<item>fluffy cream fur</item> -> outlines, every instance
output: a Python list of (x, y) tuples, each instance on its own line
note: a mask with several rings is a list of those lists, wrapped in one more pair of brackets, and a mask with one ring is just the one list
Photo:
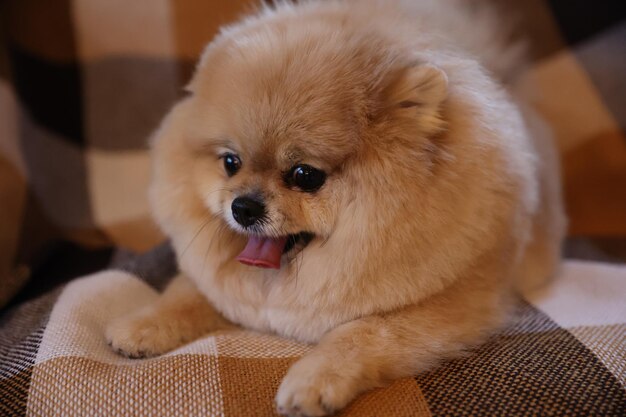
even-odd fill
[[(154, 170), (151, 198), (156, 218), (173, 242), (182, 272), (156, 305), (111, 324), (106, 335), (115, 349), (130, 356), (158, 355), (230, 323), (318, 345), (289, 370), (276, 396), (278, 410), (285, 415), (321, 416), (342, 408), (359, 393), (397, 378), (417, 373), (478, 343), (505, 321), (513, 283), (549, 277), (557, 266), (564, 226), (557, 163), (548, 132), (531, 112), (521, 107), (502, 84), (516, 68), (519, 47), (508, 53), (502, 46), (497, 17), (487, 8), (466, 9), (460, 1), (417, 0), (413, 1), (324, 1), (268, 8), (224, 30), (206, 49), (189, 88), (191, 94), (172, 109), (153, 139)], [(247, 232), (234, 221), (230, 208), (233, 198), (251, 191), (262, 195), (270, 213), (262, 234), (280, 236), (306, 231), (316, 236), (303, 250), (284, 255), (279, 271), (245, 266), (234, 259), (245, 245)], [(316, 193), (306, 193), (285, 185), (284, 175), (295, 163), (305, 163), (326, 171), (327, 182)], [(226, 175), (220, 155), (227, 150), (240, 156), (243, 168), (231, 178)]]

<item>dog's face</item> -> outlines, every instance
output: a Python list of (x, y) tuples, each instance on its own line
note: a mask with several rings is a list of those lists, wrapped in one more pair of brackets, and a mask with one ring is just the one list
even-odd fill
[[(198, 110), (205, 122), (192, 143), (204, 167), (196, 172), (199, 193), (213, 214), (221, 217), (233, 230), (257, 239), (242, 255), (241, 260), (259, 266), (278, 267), (278, 254), (300, 250), (313, 239), (326, 237), (332, 232), (341, 199), (350, 191), (341, 185), (345, 180), (343, 171), (346, 161), (356, 154), (359, 144), (362, 98), (348, 90), (355, 87), (337, 79), (337, 74), (327, 67), (322, 73), (281, 68), (285, 63), (274, 62), (270, 57), (245, 57), (246, 51), (242, 57), (215, 57), (210, 61), (221, 60), (201, 87), (194, 86)], [(314, 63), (302, 61), (302, 69)]]
[[(373, 45), (366, 37), (328, 40), (323, 36), (311, 38), (309, 29), (298, 39), (299, 32), (292, 27), (288, 37), (278, 29), (265, 26), (217, 40), (207, 51), (190, 86), (189, 121), (183, 136), (193, 157), (191, 166), (178, 167), (191, 175), (195, 194), (204, 206), (232, 230), (247, 237), (248, 243), (238, 258), (241, 262), (262, 267), (279, 268), (282, 254), (298, 252), (313, 240), (329, 238), (336, 226), (339, 213), (345, 212), (356, 190), (357, 172), (375, 176), (387, 175), (379, 168), (384, 162), (368, 167), (367, 159), (377, 158), (390, 149), (381, 149), (381, 137), (392, 141), (421, 117), (426, 123), (437, 124), (426, 119), (431, 101), (438, 104), (445, 89), (445, 77), (433, 67), (421, 67), (417, 70), (400, 67), (381, 45)], [(418, 86), (423, 91), (418, 100), (412, 99)]]
[[(356, 151), (355, 128), (350, 121), (341, 118), (349, 109), (341, 109), (331, 100), (312, 103), (282, 102), (284, 95), (272, 96), (272, 91), (258, 92), (258, 86), (240, 84), (236, 91), (225, 92), (208, 114), (212, 135), (194, 143), (198, 157), (196, 173), (197, 190), (207, 207), (238, 233), (251, 236), (258, 248), (252, 247), (240, 260), (259, 266), (278, 267), (279, 256), (286, 252), (300, 250), (314, 238), (327, 236), (331, 233), (343, 189), (341, 185), (343, 164)], [(339, 146), (332, 146), (339, 140), (343, 143)]]

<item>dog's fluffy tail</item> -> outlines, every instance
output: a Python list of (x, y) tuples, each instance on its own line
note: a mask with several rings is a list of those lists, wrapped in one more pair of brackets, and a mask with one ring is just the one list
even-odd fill
[[(468, 52), (479, 59), (482, 65), (505, 84), (510, 84), (527, 65), (526, 53), (527, 51), (526, 42), (518, 37), (515, 30), (517, 26), (518, 17), (511, 14), (509, 10), (503, 10), (504, 6), (501, 1), (493, 0), (397, 0), (402, 8), (415, 16), (417, 25), (426, 27), (434, 32), (438, 32), (460, 50)], [(390, 0), (381, 0), (389, 4)], [(434, 27), (429, 27), (432, 21)]]
[(527, 42), (515, 35), (515, 29), (518, 24), (518, 17), (504, 12), (502, 3), (494, 0), (476, 0), (472, 1), (460, 0), (447, 1), (439, 3), (450, 3), (457, 4), (456, 8), (463, 9), (467, 17), (459, 27), (457, 41), (461, 47), (465, 48), (477, 56), (483, 65), (506, 84), (512, 82), (528, 64), (527, 53)]

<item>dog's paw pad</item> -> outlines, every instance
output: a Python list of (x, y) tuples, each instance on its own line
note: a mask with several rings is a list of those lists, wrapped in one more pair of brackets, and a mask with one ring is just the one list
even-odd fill
[(153, 321), (148, 318), (136, 317), (130, 318), (123, 318), (112, 323), (107, 327), (105, 335), (108, 345), (117, 353), (132, 359), (138, 359), (160, 355), (176, 347), (180, 344), (180, 340), (175, 336), (175, 332), (164, 323)]
[(278, 412), (283, 415), (291, 417), (314, 417), (329, 416), (341, 409), (357, 395), (356, 386), (349, 380), (332, 371), (324, 371), (313, 363), (309, 364), (302, 362), (295, 365), (289, 372), (281, 384), (276, 397), (276, 404)]

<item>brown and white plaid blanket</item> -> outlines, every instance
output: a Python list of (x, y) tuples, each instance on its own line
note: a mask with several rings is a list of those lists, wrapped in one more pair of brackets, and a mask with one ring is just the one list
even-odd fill
[[(114, 268), (74, 280), (63, 288), (29, 301), (9, 311), (0, 323), (0, 415), (5, 416), (246, 416), (274, 416), (273, 397), (289, 365), (309, 350), (309, 346), (276, 337), (242, 330), (217, 332), (160, 357), (143, 360), (127, 359), (114, 353), (104, 340), (104, 327), (110, 320), (152, 301), (158, 295), (154, 287), (160, 287), (174, 271), (172, 253), (164, 246), (143, 257), (126, 259)], [(541, 292), (522, 294), (514, 321), (483, 346), (462, 359), (452, 361), (429, 373), (398, 381), (386, 388), (372, 391), (358, 398), (340, 415), (357, 417), (392, 416), (626, 416), (626, 265), (573, 261), (567, 261), (555, 282)]]
[[(116, 247), (144, 251), (163, 240), (150, 218), (145, 192), (149, 176), (147, 137), (180, 93), (201, 50), (221, 26), (245, 11), (248, 0), (1, 0), (0, 9), (0, 416), (145, 415), (265, 416), (273, 413), (271, 399), (286, 368), (309, 347), (244, 331), (214, 334), (161, 358), (135, 362), (115, 356), (103, 345), (102, 326), (108, 319), (149, 300), (177, 268), (166, 245), (139, 258)], [(547, 294), (524, 294), (515, 322), (478, 351), (435, 371), (365, 395), (351, 405), (344, 415), (438, 415), (481, 416), (504, 415), (597, 416), (626, 415), (625, 382), (625, 266), (570, 261)], [(489, 0), (517, 19), (519, 35), (528, 38), (532, 65), (521, 73), (516, 88), (534, 97), (533, 104), (552, 125), (561, 151), (571, 236), (626, 237), (626, 11), (622, 0)], [(606, 256), (578, 239), (569, 248), (574, 255), (595, 258)], [(625, 260), (626, 243), (606, 249)], [(111, 266), (108, 272), (88, 275)]]

